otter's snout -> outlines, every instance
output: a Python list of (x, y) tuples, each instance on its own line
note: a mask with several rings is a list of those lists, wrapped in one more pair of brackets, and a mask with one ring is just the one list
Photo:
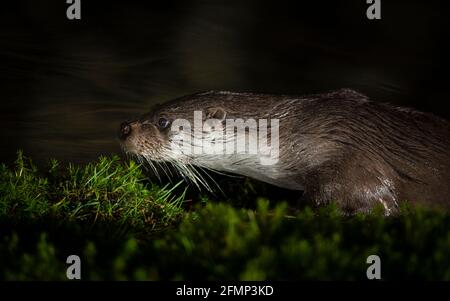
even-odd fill
[(124, 140), (131, 134), (132, 130), (131, 124), (128, 122), (123, 122), (120, 126), (119, 130), (118, 135), (121, 140)]

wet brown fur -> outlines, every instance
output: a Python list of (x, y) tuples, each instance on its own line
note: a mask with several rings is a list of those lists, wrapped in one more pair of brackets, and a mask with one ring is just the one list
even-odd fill
[[(228, 168), (218, 167), (217, 169), (248, 176), (289, 189), (304, 190), (304, 197), (318, 204), (324, 204), (334, 200), (345, 212), (365, 212), (382, 203), (388, 213), (397, 212), (399, 202), (419, 203), (450, 208), (450, 126), (448, 121), (427, 113), (371, 101), (365, 96), (352, 90), (344, 89), (328, 93), (304, 96), (277, 95), (223, 92), (207, 92), (181, 97), (156, 108), (134, 123), (138, 127), (145, 123), (153, 125), (162, 114), (170, 119), (183, 118), (192, 121), (194, 109), (209, 112), (223, 110), (228, 118), (280, 119), (280, 159), (276, 166), (269, 169), (265, 167), (248, 172), (238, 162)], [(159, 143), (150, 144), (150, 148), (158, 148), (164, 141), (165, 133), (153, 126), (150, 130), (142, 130), (140, 136)]]

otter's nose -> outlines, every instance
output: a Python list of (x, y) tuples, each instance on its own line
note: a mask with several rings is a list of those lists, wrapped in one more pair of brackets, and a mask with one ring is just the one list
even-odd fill
[(120, 125), (119, 134), (119, 138), (123, 140), (128, 136), (129, 136), (132, 130), (130, 123), (126, 122), (124, 122)]

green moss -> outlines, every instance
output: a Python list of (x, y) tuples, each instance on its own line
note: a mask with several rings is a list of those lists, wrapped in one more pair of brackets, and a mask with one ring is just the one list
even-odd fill
[(271, 202), (263, 198), (250, 199), (256, 205), (250, 209), (239, 207), (229, 202), (215, 202), (203, 196), (190, 211), (183, 207), (183, 189), (166, 186), (162, 187), (148, 182), (134, 162), (122, 163), (116, 158), (102, 158), (97, 162), (83, 167), (71, 166), (62, 169), (54, 160), (46, 173), (39, 172), (21, 153), (12, 169), (2, 165), (0, 173), (0, 279), (13, 280), (36, 279), (65, 279), (67, 255), (78, 254), (82, 261), (82, 280), (133, 280), (181, 279), (304, 280), (343, 280), (366, 279), (366, 258), (373, 253), (381, 257), (383, 279), (409, 279), (450, 280), (450, 213), (423, 208), (402, 208), (402, 215), (387, 218), (378, 213), (344, 218), (333, 205), (316, 210), (307, 207), (293, 214), (285, 202)]
[(167, 185), (162, 187), (152, 184), (145, 184), (145, 179), (138, 165), (132, 161), (122, 164), (118, 157), (107, 158), (102, 156), (98, 162), (88, 164), (82, 167), (71, 165), (65, 168), (60, 168), (55, 160), (52, 160), (49, 169), (44, 173), (40, 173), (30, 160), (19, 151), (14, 167), (10, 169), (3, 164), (0, 169), (0, 219), (12, 218), (25, 220), (53, 218), (69, 221), (105, 221), (123, 224), (133, 227), (149, 230), (158, 230), (167, 227), (181, 218), (182, 211), (181, 206), (184, 199), (184, 193), (178, 196), (174, 196), (173, 191), (180, 183), (171, 188)]

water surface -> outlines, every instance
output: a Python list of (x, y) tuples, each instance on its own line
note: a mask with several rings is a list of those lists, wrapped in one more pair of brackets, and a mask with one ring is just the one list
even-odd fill
[(418, 108), (446, 117), (450, 115), (444, 103), (447, 99), (446, 53), (443, 47), (448, 39), (447, 19), (439, 2), (383, 1), (382, 21), (368, 21), (365, 16), (365, 1), (291, 1), (162, 1), (158, 4), (139, 1), (82, 1), (82, 21), (68, 21), (65, 17), (65, 1), (7, 1), (0, 10), (0, 86), (1, 90), (0, 117), (2, 124), (0, 132), (0, 154), (3, 162), (11, 162), (19, 148), (38, 162), (44, 162), (51, 157), (66, 162), (87, 162), (103, 154), (121, 153), (115, 133), (120, 122), (145, 112), (152, 105), (182, 95), (211, 89), (241, 91), (302, 94), (321, 92), (344, 87), (356, 89), (375, 99)]

